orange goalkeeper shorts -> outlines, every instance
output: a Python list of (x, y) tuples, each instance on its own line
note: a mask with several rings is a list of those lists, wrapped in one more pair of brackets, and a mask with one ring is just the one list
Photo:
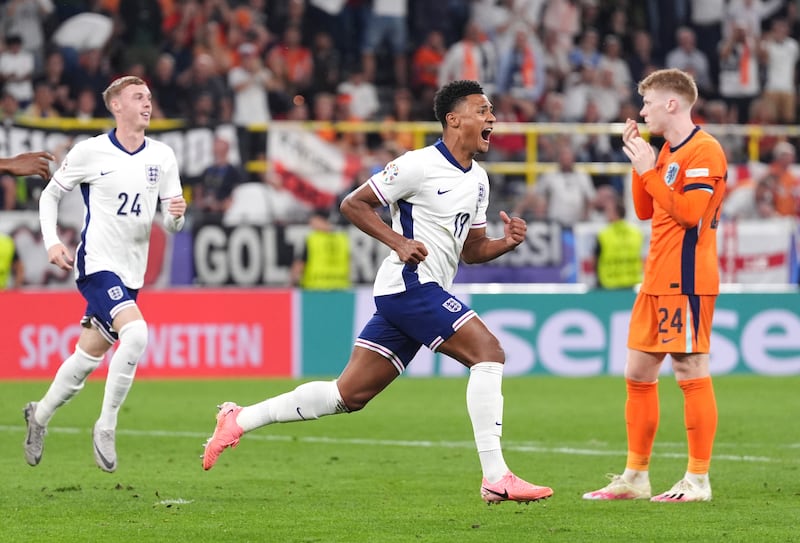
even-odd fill
[(683, 353), (709, 353), (711, 326), (717, 295), (652, 295), (639, 292), (631, 312), (628, 341), (628, 348), (645, 352)]

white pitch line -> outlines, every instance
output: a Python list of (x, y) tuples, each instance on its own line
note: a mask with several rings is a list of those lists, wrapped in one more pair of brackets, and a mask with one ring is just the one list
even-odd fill
[[(318, 436), (291, 436), (257, 433), (246, 436), (248, 441), (296, 442), (333, 444), (422, 448), (443, 448), (474, 449), (474, 442), (470, 441), (385, 440), (360, 438), (345, 438)], [(596, 448), (580, 448), (564, 446), (546, 446), (523, 442), (504, 441), (503, 446), (504, 450), (511, 451), (579, 456), (626, 456), (625, 451)], [(143, 437), (182, 438), (199, 439), (203, 444), (210, 434), (184, 431), (118, 429), (116, 434)], [(738, 462), (765, 463), (795, 463), (797, 460), (780, 459), (763, 456), (727, 454), (714, 454), (714, 460), (724, 460)], [(68, 434), (91, 433), (91, 429), (68, 427), (48, 428), (48, 432)], [(654, 452), (653, 457), (670, 458), (686, 458), (686, 452)], [(24, 432), (25, 428), (21, 426), (0, 425), (0, 432)], [(781, 448), (797, 448), (800, 444), (776, 444)], [(714, 444), (724, 446), (732, 446), (735, 444)]]

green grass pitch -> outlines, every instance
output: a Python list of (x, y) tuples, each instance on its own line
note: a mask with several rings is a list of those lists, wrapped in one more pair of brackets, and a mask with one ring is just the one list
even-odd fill
[[(605, 503), (582, 501), (581, 494), (605, 484), (605, 473), (621, 471), (625, 462), (624, 385), (621, 377), (574, 379), (547, 377), (508, 378), (504, 382), (505, 410), (503, 443), (508, 464), (520, 477), (555, 488), (553, 499), (528, 505), (505, 503), (490, 508), (479, 498), (480, 472), (464, 400), (465, 378), (399, 379), (360, 413), (259, 429), (245, 436), (237, 449), (225, 451), (213, 471), (203, 472), (200, 461), (202, 444), (213, 429), (216, 404), (229, 399), (245, 405), (292, 388), (297, 382), (283, 380), (137, 381), (121, 413), (117, 441), (119, 468), (115, 474), (102, 473), (93, 463), (90, 431), (99, 411), (103, 382), (91, 380), (81, 394), (58, 412), (50, 425), (42, 463), (33, 469), (24, 462), (22, 406), (45, 393), (46, 382), (0, 382), (0, 542), (461, 542), (673, 542), (788, 542), (800, 539), (800, 377), (780, 378), (738, 375), (715, 378), (720, 420), (711, 475), (715, 500), (699, 504)], [(662, 377), (660, 386), (662, 415), (650, 474), (654, 492), (662, 492), (682, 476), (687, 461), (680, 392), (672, 377)]]

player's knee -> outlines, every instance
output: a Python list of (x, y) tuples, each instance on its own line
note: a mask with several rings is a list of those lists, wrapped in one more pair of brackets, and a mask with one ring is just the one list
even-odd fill
[(74, 373), (84, 378), (98, 368), (103, 359), (102, 355), (98, 356), (94, 356), (86, 352), (78, 345), (76, 345), (73, 357), (75, 366)]
[(484, 342), (482, 346), (482, 351), (479, 357), (479, 361), (486, 361), (497, 362), (503, 364), (505, 361), (505, 353), (499, 341), (496, 337), (492, 336), (491, 340)]
[(147, 346), (148, 340), (148, 328), (145, 320), (135, 320), (122, 327), (119, 333), (120, 342), (130, 349), (133, 354), (138, 358), (143, 354)]

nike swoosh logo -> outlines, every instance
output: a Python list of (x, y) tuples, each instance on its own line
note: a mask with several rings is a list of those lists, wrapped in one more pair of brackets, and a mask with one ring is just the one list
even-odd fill
[(502, 423), (496, 422), (495, 421), (495, 425), (498, 426), (502, 426)]
[(108, 174), (113, 172), (113, 170), (107, 171), (105, 171), (105, 172), (101, 170), (100, 175), (103, 176), (107, 175)]
[(485, 487), (483, 487), (485, 491), (498, 496), (502, 498), (507, 500), (508, 498), (508, 493), (506, 489), (504, 489), (503, 493), (500, 493)]
[(297, 414), (299, 415), (302, 420), (308, 420), (304, 418), (301, 412), (300, 407), (297, 407), (296, 410)]
[(663, 344), (668, 343), (678, 338), (670, 338), (668, 339), (662, 339), (661, 342)]
[(95, 444), (94, 442), (94, 448), (97, 455), (97, 456), (105, 466), (107, 469), (111, 470), (115, 467), (113, 463), (108, 461), (104, 456), (97, 446), (96, 442)]
[(453, 190), (454, 189), (442, 190), (443, 189), (438, 189), (437, 192), (438, 195), (442, 195), (449, 192)]

